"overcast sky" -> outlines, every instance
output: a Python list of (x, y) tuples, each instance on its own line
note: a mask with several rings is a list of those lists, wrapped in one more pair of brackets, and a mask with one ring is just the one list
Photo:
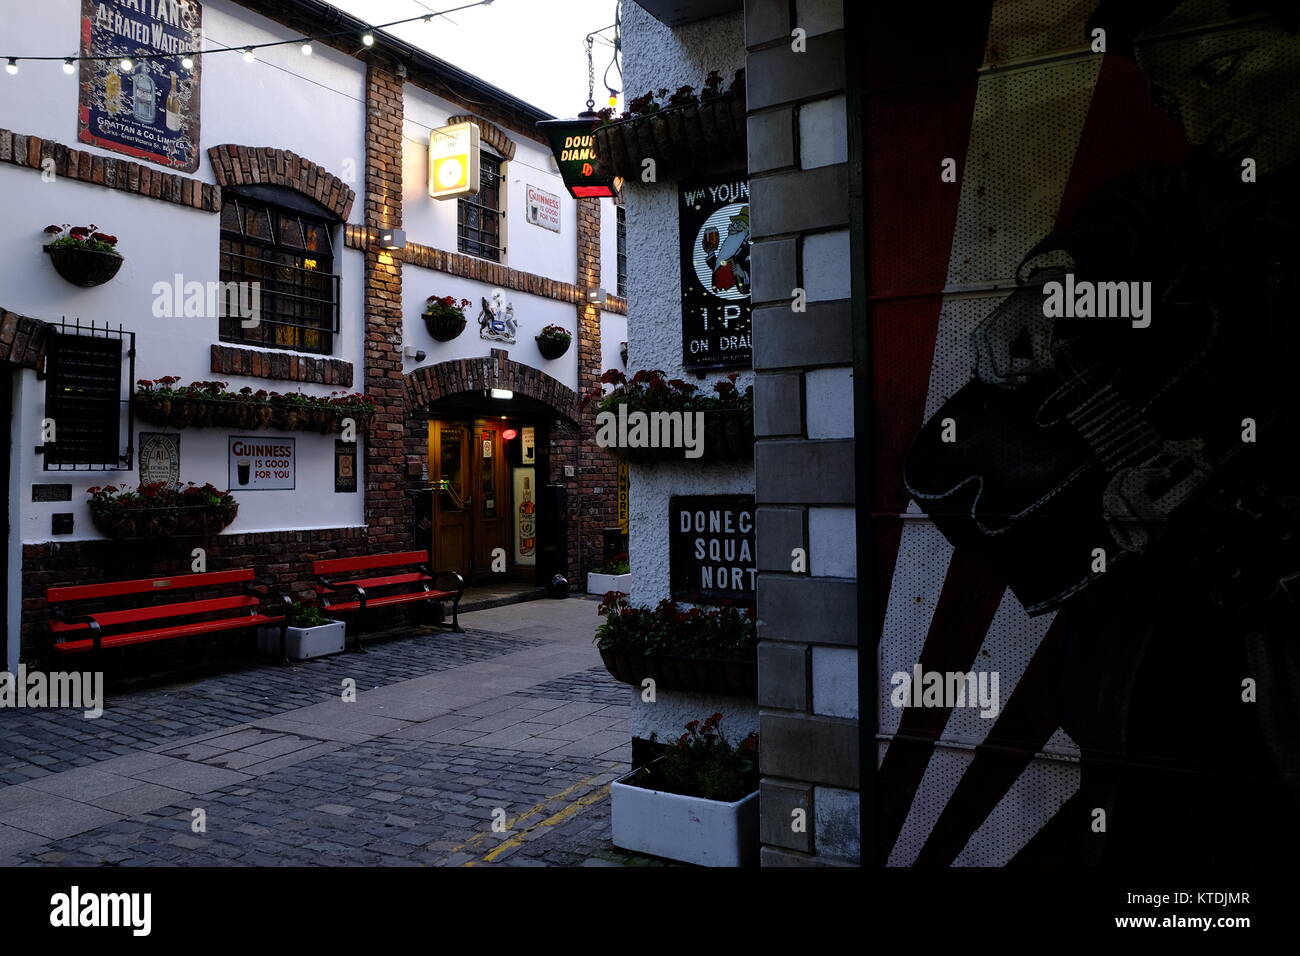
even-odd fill
[[(574, 116), (585, 107), (587, 96), (587, 66), (583, 39), (589, 32), (614, 24), (616, 0), (495, 0), (490, 5), (475, 7), (435, 19), (430, 25), (421, 22), (389, 28), (388, 32), (449, 62), (558, 117)], [(457, 7), (473, 0), (330, 0), (333, 4), (372, 25)], [(601, 77), (613, 54), (612, 46), (598, 38), (594, 49), (597, 110), (608, 103)], [(616, 72), (610, 71), (610, 85), (621, 88)]]

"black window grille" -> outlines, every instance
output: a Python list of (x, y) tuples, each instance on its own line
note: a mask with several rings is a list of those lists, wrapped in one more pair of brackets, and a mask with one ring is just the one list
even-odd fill
[(485, 151), (480, 152), (480, 187), (478, 193), (458, 200), (458, 250), (463, 253), (499, 262), (505, 250), (500, 246), (501, 234), (501, 159)]
[(616, 207), (616, 238), (617, 242), (616, 263), (616, 292), (621, 299), (626, 297), (627, 262), (626, 249), (626, 218), (624, 205), (618, 203)]
[(334, 273), (331, 221), (243, 196), (227, 195), (222, 207), (219, 276), (223, 286), (218, 298), (221, 340), (331, 355), (339, 317), (339, 278)]
[(62, 324), (48, 338), (45, 372), (45, 422), (41, 422), (43, 437), (47, 425), (53, 428), (52, 438), (41, 446), (45, 470), (75, 470), (96, 471), (129, 470), (133, 467), (133, 423), (127, 411), (134, 374), (134, 333), (94, 325), (85, 326)]

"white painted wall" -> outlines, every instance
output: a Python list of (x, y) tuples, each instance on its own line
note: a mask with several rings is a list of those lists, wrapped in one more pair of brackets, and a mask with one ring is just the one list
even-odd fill
[[(0, 201), (9, 227), (0, 234), (0, 306), (34, 318), (120, 324), (137, 334), (136, 378), (178, 375), (184, 381), (223, 378), (231, 385), (328, 395), (333, 387), (215, 375), (210, 370), (210, 345), (218, 341), (218, 318), (154, 318), (153, 284), (181, 274), (186, 282), (218, 279), (219, 216), (72, 180), (45, 183), (35, 170), (0, 165)], [(364, 154), (364, 67), (357, 61), (317, 44), (314, 56), (302, 56), (296, 44), (260, 52), (258, 61), (247, 65), (238, 54), (215, 55), (202, 62), (201, 166), (194, 178), (214, 181), (206, 149), (224, 143), (291, 149), (357, 186)], [(40, 443), (39, 422), (44, 416), (44, 385), (31, 370), (17, 372), (20, 400), (15, 404), (13, 543), (50, 541), (50, 515), (72, 510), (76, 532), (55, 540), (99, 537), (89, 520), (85, 489), (93, 485), (137, 483), (139, 472), (46, 472), (32, 449)], [(241, 512), (228, 533), (361, 525), (364, 493), (334, 494), (332, 476), (333, 436), (269, 431), (263, 434), (296, 438), (298, 461), (296, 490), (237, 492)], [(24, 63), (18, 76), (3, 75), (0, 127), (86, 149), (77, 140), (77, 83), (55, 63)], [(46, 224), (93, 222), (116, 236), (126, 261), (114, 281), (90, 290), (73, 286), (57, 275), (41, 250)], [(23, 30), (10, 33), (14, 53), (37, 55), (78, 48), (79, 0), (52, 0), (24, 8)], [(354, 391), (363, 388), (362, 256), (343, 247), (340, 229), (335, 244), (335, 267), (341, 278), (340, 330), (333, 355), (355, 365)], [(205, 46), (257, 43), (296, 35), (226, 0), (209, 0), (203, 6)], [(185, 428), (181, 433), (181, 479), (227, 486), (227, 430)], [(31, 503), (30, 485), (49, 481), (73, 485), (72, 503)], [(174, 431), (136, 422), (137, 431)]]
[[(628, 238), (629, 370), (661, 369), (671, 377), (682, 377), (706, 391), (733, 370), (711, 373), (700, 379), (683, 369), (680, 302), (681, 282), (678, 255), (678, 194), (676, 183), (625, 183)], [(624, 48), (624, 97), (629, 100), (648, 90), (690, 84), (698, 89), (710, 70), (719, 70), (728, 84), (734, 71), (744, 66), (743, 13), (709, 19), (673, 30), (662, 24), (635, 4), (622, 5)], [(630, 558), (633, 576), (632, 602), (653, 605), (669, 594), (668, 527), (668, 500), (671, 495), (752, 493), (754, 489), (752, 462), (703, 464), (684, 462), (631, 466)], [(741, 389), (753, 382), (753, 372), (744, 369), (736, 382)]]
[(632, 736), (647, 740), (655, 733), (659, 742), (672, 744), (685, 732), (685, 725), (692, 720), (703, 720), (717, 711), (725, 716), (719, 725), (727, 741), (734, 746), (750, 734), (759, 732), (758, 709), (754, 701), (710, 693), (658, 689), (655, 701), (651, 703), (643, 701), (639, 690), (631, 687), (628, 692), (631, 704), (630, 726)]

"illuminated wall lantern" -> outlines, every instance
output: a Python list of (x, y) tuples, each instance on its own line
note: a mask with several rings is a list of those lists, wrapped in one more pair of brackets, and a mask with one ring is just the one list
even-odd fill
[(474, 194), (479, 191), (480, 183), (479, 169), (480, 137), (478, 126), (470, 121), (434, 129), (430, 132), (429, 155), (429, 195), (437, 199), (450, 199)]
[(598, 172), (594, 131), (600, 120), (599, 115), (587, 110), (577, 118), (541, 121), (537, 124), (547, 136), (562, 179), (570, 194), (576, 198), (595, 197), (612, 197), (616, 195), (613, 177)]
[(387, 250), (399, 250), (406, 248), (406, 235), (404, 230), (398, 229), (386, 229), (380, 231), (380, 248)]

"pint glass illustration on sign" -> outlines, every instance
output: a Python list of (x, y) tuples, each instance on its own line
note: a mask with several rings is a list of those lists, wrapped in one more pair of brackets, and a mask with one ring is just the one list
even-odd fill
[(749, 367), (752, 355), (750, 336), (750, 226), (749, 185), (743, 172), (681, 183), (679, 191), (679, 237), (681, 253), (683, 364), (687, 368)]
[(140, 3), (133, 0), (82, 0), (78, 137), (79, 141), (186, 172), (195, 172), (199, 166), (201, 57), (194, 56), (192, 70), (182, 64), (183, 55), (202, 49), (202, 6), (194, 0)]
[[(1123, 865), (1287, 860), (1300, 848), (1295, 809), (1300, 785), (1300, 648), (1293, 639), (1300, 621), (1300, 486), (1288, 461), (1300, 432), (1293, 391), (1298, 207), (1300, 22), (1293, 4), (1199, 0), (1012, 3), (974, 3), (942, 34), (946, 48), (908, 59), (884, 39), (926, 33), (920, 12), (881, 13), (865, 123), (877, 132), (867, 156), (873, 471), (872, 541), (880, 663), (877, 847), (888, 865)], [(922, 700), (909, 686), (920, 674), (998, 676), (1002, 700), (995, 720), (950, 699)], [(919, 110), (937, 119), (922, 130), (913, 121)]]

